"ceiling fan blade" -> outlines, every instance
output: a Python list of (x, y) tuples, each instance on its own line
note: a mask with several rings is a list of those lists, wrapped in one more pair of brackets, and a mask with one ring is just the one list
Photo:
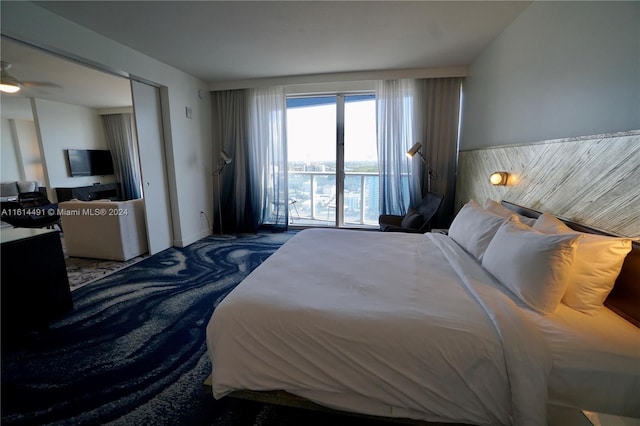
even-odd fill
[(37, 88), (41, 87), (46, 88), (62, 88), (62, 86), (58, 84), (49, 82), (39, 81), (21, 81), (21, 85), (27, 88)]

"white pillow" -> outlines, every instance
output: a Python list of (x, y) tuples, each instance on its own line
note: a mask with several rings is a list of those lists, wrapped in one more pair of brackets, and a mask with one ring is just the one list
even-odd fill
[(527, 217), (523, 215), (518, 214), (504, 206), (498, 202), (492, 199), (488, 198), (483, 202), (483, 208), (497, 215), (509, 219), (511, 216), (515, 215), (521, 223), (531, 226), (535, 223), (536, 219)]
[(482, 261), (482, 266), (526, 304), (536, 311), (542, 314), (553, 313), (561, 301), (572, 273), (576, 246), (580, 236), (567, 234), (553, 235), (536, 232), (526, 225), (516, 222), (509, 221), (504, 223), (499, 229), (489, 245)]
[(20, 193), (35, 192), (37, 191), (37, 182), (33, 181), (17, 181), (17, 185)]
[(578, 243), (574, 265), (574, 273), (563, 298), (563, 302), (574, 309), (592, 315), (598, 312), (612, 289), (621, 270), (625, 259), (631, 248), (631, 239), (605, 236), (578, 232), (568, 227), (561, 221), (550, 214), (544, 213), (539, 217), (534, 225), (533, 229), (549, 234), (570, 234), (582, 236)]
[(492, 238), (505, 219), (499, 216), (485, 210), (473, 200), (463, 206), (454, 219), (450, 226), (448, 235), (459, 245), (478, 260), (481, 261), (484, 254)]

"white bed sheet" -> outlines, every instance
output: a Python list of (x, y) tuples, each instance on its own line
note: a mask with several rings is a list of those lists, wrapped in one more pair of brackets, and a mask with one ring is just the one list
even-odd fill
[(595, 315), (587, 315), (562, 304), (553, 315), (541, 316), (531, 312), (526, 313), (539, 327), (552, 353), (553, 364), (549, 382), (549, 398), (551, 403), (571, 407), (577, 407), (585, 410), (631, 417), (640, 418), (640, 329), (605, 307)]
[(207, 327), (207, 343), (213, 367), (212, 378), (214, 397), (219, 398), (236, 389), (267, 390), (284, 390), (335, 408), (383, 416), (416, 418), (431, 421), (453, 421), (480, 424), (540, 425), (545, 422), (547, 379), (552, 361), (532, 321), (528, 320), (489, 274), (449, 238), (440, 234), (397, 234), (336, 230), (306, 230), (293, 237), (254, 271), (225, 298), (216, 309)]

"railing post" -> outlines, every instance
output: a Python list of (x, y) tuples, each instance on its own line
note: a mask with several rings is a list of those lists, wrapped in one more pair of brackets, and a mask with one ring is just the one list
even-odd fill
[(311, 219), (315, 221), (315, 212), (314, 191), (314, 174), (310, 174), (310, 195)]
[(365, 175), (361, 175), (360, 178), (361, 182), (360, 189), (360, 224), (364, 226), (364, 220), (365, 200), (365, 193), (366, 189), (365, 180)]

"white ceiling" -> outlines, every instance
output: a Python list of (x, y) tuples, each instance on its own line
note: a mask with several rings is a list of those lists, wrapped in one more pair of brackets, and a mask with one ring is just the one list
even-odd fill
[(62, 1), (43, 1), (36, 4), (83, 26), (210, 83), (234, 80), (344, 72), (441, 67), (467, 65), (531, 2), (517, 1), (294, 1)]
[[(34, 2), (39, 6), (212, 84), (227, 81), (331, 73), (459, 66), (467, 65), (529, 5), (530, 1), (352, 1), (236, 1), (52, 1)], [(17, 96), (2, 95), (2, 117), (13, 111), (24, 111), (25, 102), (18, 98), (34, 97), (97, 108), (108, 108), (132, 105), (128, 80), (91, 69), (2, 37), (2, 60), (12, 63), (10, 74), (22, 81), (46, 83), (33, 87), (27, 87)]]
[(109, 74), (101, 72), (11, 40), (3, 37), (0, 44), (0, 49), (2, 61), (8, 62), (12, 65), (8, 71), (10, 75), (18, 79), (23, 85), (22, 90), (16, 94), (10, 95), (3, 93), (1, 97), (2, 117), (7, 118), (32, 120), (30, 104), (25, 98), (35, 98), (52, 100), (69, 104), (95, 108), (114, 108), (132, 106), (132, 101), (129, 80)]

